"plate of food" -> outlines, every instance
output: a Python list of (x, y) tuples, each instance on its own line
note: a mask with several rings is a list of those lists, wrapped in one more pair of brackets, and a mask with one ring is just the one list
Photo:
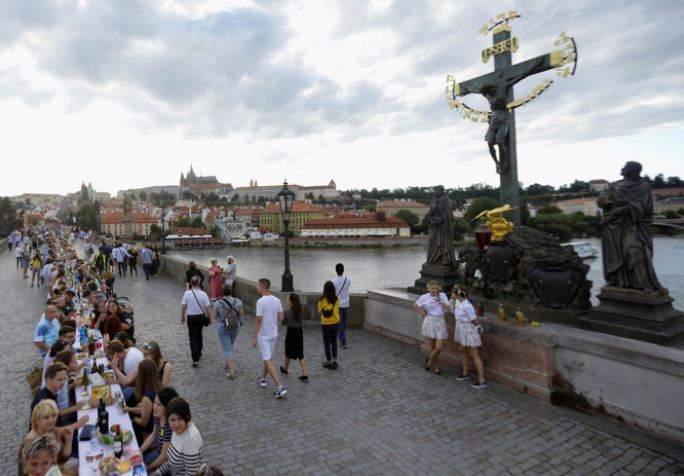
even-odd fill
[[(100, 431), (96, 432), (96, 437), (99, 442), (105, 445), (113, 445), (114, 441), (114, 434), (102, 434)], [(124, 445), (128, 443), (133, 439), (133, 431), (127, 430), (122, 432), (122, 437)]]

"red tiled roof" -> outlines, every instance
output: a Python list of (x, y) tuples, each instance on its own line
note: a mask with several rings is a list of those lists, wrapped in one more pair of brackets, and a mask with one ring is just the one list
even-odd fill
[(338, 217), (327, 219), (313, 219), (304, 225), (304, 229), (340, 228), (344, 227), (363, 228), (378, 228), (395, 227), (399, 228), (409, 227), (404, 221), (395, 217), (387, 217), (382, 221), (378, 220), (377, 214), (361, 217)]
[[(124, 213), (120, 211), (102, 214), (101, 215), (101, 224), (110, 224), (123, 223), (123, 219)], [(137, 212), (133, 212), (131, 215), (131, 219), (132, 223), (157, 223), (157, 220), (151, 215), (147, 213)]]
[(177, 230), (178, 234), (194, 236), (195, 235), (205, 235), (210, 233), (205, 229), (203, 228), (192, 227), (178, 227)]

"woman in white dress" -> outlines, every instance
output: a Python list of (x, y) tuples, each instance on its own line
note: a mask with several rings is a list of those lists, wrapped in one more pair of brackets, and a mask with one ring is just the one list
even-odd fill
[(450, 309), (448, 298), (446, 294), (439, 292), (439, 284), (433, 280), (428, 283), (428, 293), (423, 295), (415, 302), (414, 307), (415, 311), (423, 318), (422, 329), (422, 334), (425, 338), (426, 346), (428, 350), (428, 355), (425, 362), (425, 370), (431, 370), (437, 375), (442, 374), (437, 364), (438, 358), (442, 350), (444, 343), (448, 336), (445, 320), (444, 319), (445, 311)]
[(478, 389), (486, 387), (483, 364), (479, 354), (478, 349), (481, 345), (481, 340), (479, 332), (480, 328), (480, 324), (475, 314), (474, 308), (467, 298), (467, 292), (462, 289), (455, 289), (452, 296), (455, 300), (454, 308), (455, 324), (455, 330), (454, 334), (455, 340), (460, 346), (462, 367), (462, 372), (456, 379), (460, 381), (470, 379), (469, 372), (469, 359), (472, 358), (476, 368), (478, 376), (477, 382), (473, 382), (471, 386)]

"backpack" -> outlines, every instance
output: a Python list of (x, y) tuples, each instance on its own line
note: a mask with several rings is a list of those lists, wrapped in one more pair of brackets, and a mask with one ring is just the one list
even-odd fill
[(240, 317), (238, 312), (236, 308), (225, 297), (216, 302), (221, 302), (225, 305), (222, 305), (223, 312), (219, 312), (219, 320), (223, 323), (223, 327), (225, 331), (230, 331), (238, 329), (240, 326)]

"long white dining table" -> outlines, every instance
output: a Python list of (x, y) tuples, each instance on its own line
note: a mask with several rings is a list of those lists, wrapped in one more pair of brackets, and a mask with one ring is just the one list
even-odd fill
[[(78, 438), (79, 460), (79, 476), (100, 476), (99, 464), (103, 456), (114, 455), (114, 450), (112, 446), (100, 442), (96, 436), (97, 428), (98, 410), (97, 406), (83, 408), (78, 411), (78, 419), (87, 414), (89, 418), (88, 424), (94, 425), (91, 441), (80, 441), (82, 429), (79, 430)], [(109, 417), (109, 427), (116, 424), (120, 425), (122, 433), (128, 431), (133, 432), (133, 425), (129, 414), (121, 410), (115, 402), (106, 407)], [(95, 358), (96, 365), (103, 364), (106, 370), (109, 364), (108, 359), (104, 357), (96, 357), (102, 351), (98, 350), (94, 357), (82, 357), (78, 362), (86, 362), (86, 371), (90, 374), (89, 363), (92, 367), (92, 359)], [(85, 400), (90, 402), (93, 384), (89, 384), (87, 391), (83, 386), (76, 389), (76, 398), (78, 402)], [(124, 445), (124, 455), (140, 454), (140, 449), (134, 435), (130, 441)], [(131, 469), (120, 475), (148, 475), (141, 461), (140, 466), (135, 467), (131, 465)], [(110, 384), (110, 395), (122, 395), (122, 390), (119, 384)], [(102, 349), (102, 338), (98, 337), (98, 348)], [(82, 352), (87, 353), (87, 345), (82, 345)]]

